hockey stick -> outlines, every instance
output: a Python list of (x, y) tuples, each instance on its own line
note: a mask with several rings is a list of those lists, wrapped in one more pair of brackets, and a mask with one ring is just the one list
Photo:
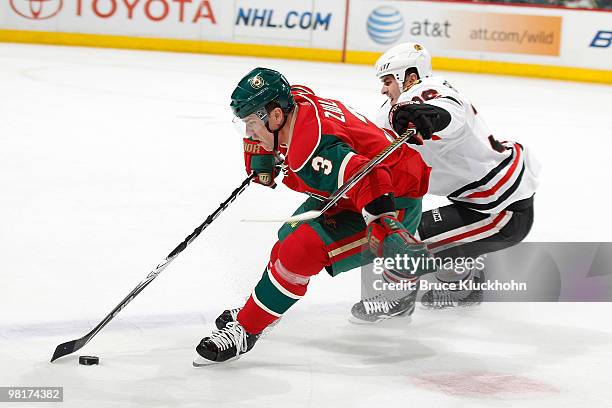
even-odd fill
[(50, 362), (52, 362), (59, 358), (72, 353), (80, 349), (84, 346), (104, 327), (129, 303), (157, 277), (189, 244), (199, 236), (201, 232), (211, 224), (246, 188), (257, 174), (251, 173), (230, 195), (213, 213), (208, 216), (204, 222), (200, 225), (181, 243), (153, 270), (96, 326), (88, 333), (84, 336), (78, 339), (63, 343), (57, 346)]
[(368, 174), (369, 174), (374, 167), (380, 163), (410, 138), (416, 134), (416, 129), (407, 129), (401, 136), (396, 139), (388, 146), (374, 157), (368, 163), (352, 176), (327, 199), (322, 200), (321, 207), (319, 210), (312, 210), (283, 219), (247, 220), (243, 220), (250, 222), (278, 222), (293, 223), (313, 219), (319, 217), (334, 205), (355, 185)]

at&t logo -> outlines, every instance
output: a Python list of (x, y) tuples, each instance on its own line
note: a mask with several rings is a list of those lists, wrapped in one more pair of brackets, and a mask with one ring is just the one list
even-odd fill
[(402, 36), (404, 29), (404, 20), (400, 12), (395, 8), (387, 6), (382, 6), (373, 10), (368, 17), (367, 22), (367, 30), (368, 34), (373, 41), (380, 44), (387, 45), (394, 43)]
[(33, 20), (41, 20), (48, 19), (57, 15), (62, 8), (63, 4), (63, 0), (10, 0), (10, 4), (13, 10), (19, 15), (25, 18)]

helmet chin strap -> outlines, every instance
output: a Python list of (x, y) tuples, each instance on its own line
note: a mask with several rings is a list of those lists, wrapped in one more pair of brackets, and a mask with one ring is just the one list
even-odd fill
[(270, 120), (266, 121), (265, 126), (268, 131), (273, 134), (274, 138), (274, 142), (273, 151), (277, 152), (279, 144), (279, 133), (285, 125), (286, 124), (288, 115), (283, 110), (283, 120), (278, 129), (274, 130), (271, 130), (269, 125), (269, 121)]

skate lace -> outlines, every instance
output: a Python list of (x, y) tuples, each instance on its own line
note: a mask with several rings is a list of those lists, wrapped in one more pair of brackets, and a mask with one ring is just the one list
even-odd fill
[(363, 304), (365, 309), (366, 314), (378, 313), (379, 312), (388, 313), (390, 309), (397, 305), (400, 302), (396, 301), (389, 301), (379, 294), (373, 297), (369, 298), (363, 300)]
[(242, 309), (242, 307), (237, 307), (239, 308), (230, 309), (229, 312), (233, 321), (237, 320), (237, 316), (238, 314)]
[(238, 322), (229, 322), (226, 327), (212, 334), (209, 340), (216, 346), (219, 351), (223, 351), (235, 346), (236, 348), (236, 355), (242, 352), (243, 353), (247, 351), (247, 334), (243, 327)]
[(451, 292), (446, 290), (434, 290), (433, 293), (433, 297), (434, 305), (438, 307), (451, 306), (452, 306), (456, 303), (453, 298)]

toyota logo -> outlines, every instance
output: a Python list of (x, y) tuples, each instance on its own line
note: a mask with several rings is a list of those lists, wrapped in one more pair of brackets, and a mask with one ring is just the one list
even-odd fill
[(41, 20), (48, 19), (59, 13), (63, 5), (63, 0), (10, 0), (10, 4), (13, 10), (19, 15), (25, 18), (33, 20)]

